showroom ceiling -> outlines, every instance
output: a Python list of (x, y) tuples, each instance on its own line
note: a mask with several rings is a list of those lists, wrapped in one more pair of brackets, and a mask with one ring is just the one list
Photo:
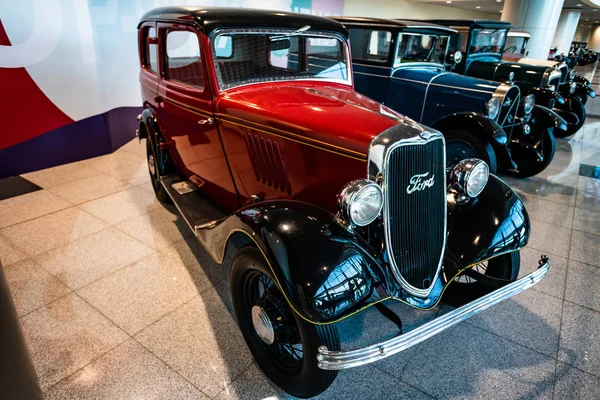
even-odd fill
[[(504, 6), (504, 0), (413, 0), (413, 2), (424, 3), (436, 3), (450, 7), (499, 14)], [(595, 8), (587, 4), (580, 0), (564, 0), (564, 8), (582, 9), (581, 24), (587, 25), (591, 25), (596, 23), (600, 23), (600, 7)]]

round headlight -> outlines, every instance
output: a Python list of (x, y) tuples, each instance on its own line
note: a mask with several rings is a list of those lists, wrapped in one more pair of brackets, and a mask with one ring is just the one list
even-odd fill
[(572, 69), (569, 73), (569, 77), (571, 81), (572, 80), (576, 77), (576, 70)]
[(572, 94), (576, 91), (576, 83), (574, 82), (573, 81), (570, 85), (569, 89), (569, 93)]
[(461, 51), (456, 51), (453, 55), (453, 59), (454, 63), (459, 64), (462, 60), (463, 56)]
[(523, 110), (525, 114), (530, 114), (535, 104), (535, 96), (532, 94), (528, 94), (530, 95), (525, 96), (523, 102)]
[(500, 108), (500, 102), (497, 98), (493, 98), (488, 101), (488, 102), (486, 106), (487, 110), (487, 114), (490, 118), (495, 120), (498, 116)]
[(453, 169), (451, 173), (450, 180), (453, 187), (461, 194), (470, 197), (475, 197), (479, 195), (486, 186), (489, 176), (489, 167), (483, 160), (472, 158), (460, 161)]
[(351, 181), (339, 195), (338, 201), (340, 210), (345, 218), (353, 225), (361, 226), (365, 226), (371, 223), (380, 215), (383, 205), (383, 194), (381, 188), (375, 183), (365, 179)]
[(550, 85), (549, 88), (551, 91), (555, 91), (556, 90), (556, 86), (554, 85)]

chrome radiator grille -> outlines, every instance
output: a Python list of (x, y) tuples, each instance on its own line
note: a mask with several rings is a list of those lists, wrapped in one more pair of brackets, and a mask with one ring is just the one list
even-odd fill
[(396, 278), (409, 293), (423, 297), (427, 295), (438, 273), (445, 245), (446, 225), (445, 149), (443, 139), (437, 136), (427, 141), (419, 140), (425, 144), (402, 143), (390, 150), (386, 158), (384, 220), (386, 224), (386, 245), (391, 268)]

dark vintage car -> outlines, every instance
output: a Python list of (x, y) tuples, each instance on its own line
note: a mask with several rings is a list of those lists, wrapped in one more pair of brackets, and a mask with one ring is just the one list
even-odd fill
[[(567, 65), (568, 74), (561, 75), (561, 82), (560, 86), (563, 92), (572, 87), (572, 82), (577, 83), (576, 94), (585, 106), (589, 97), (595, 98), (596, 94), (592, 87), (591, 82), (581, 75), (577, 75), (577, 71), (574, 68), (580, 57), (580, 51), (572, 46), (570, 51), (565, 54), (561, 54), (554, 57), (550, 60), (544, 60), (526, 57), (528, 56), (527, 46), (530, 36), (529, 32), (521, 31), (516, 31), (511, 29), (508, 32), (503, 54), (502, 59), (506, 61), (514, 61), (525, 64), (550, 67), (557, 67), (562, 73), (564, 67), (563, 63)], [(582, 50), (581, 57), (585, 54)], [(584, 89), (587, 94), (584, 93)]]
[[(520, 250), (527, 244), (531, 223), (521, 200), (503, 181), (488, 173), (487, 163), (477, 159), (466, 159), (450, 170), (445, 167), (445, 141), (441, 133), (418, 123), (354, 91), (347, 31), (342, 24), (326, 18), (275, 11), (219, 8), (169, 7), (146, 12), (139, 24), (140, 79), (144, 111), (140, 114), (138, 136), (145, 139), (149, 173), (158, 199), (173, 201), (195, 235), (215, 261), (222, 264), (228, 243), (238, 250), (231, 264), (231, 297), (240, 330), (258, 365), (271, 380), (292, 395), (307, 397), (323, 392), (333, 381), (340, 370), (363, 365), (394, 355), (537, 283), (546, 275), (550, 262), (542, 255), (538, 270), (518, 280)], [(461, 306), (408, 332), (391, 332), (391, 339), (357, 349), (341, 349), (336, 322), (373, 306), (401, 326), (383, 301), (400, 301), (418, 309), (432, 309), (443, 296)]]
[(547, 167), (553, 159), (555, 148), (553, 133), (555, 126), (564, 127), (564, 120), (549, 109), (535, 105), (535, 98), (533, 94), (522, 97), (518, 87), (509, 83), (499, 83), (446, 72), (446, 64), (451, 66), (462, 57), (460, 53), (448, 54), (449, 38), (458, 32), (450, 28), (418, 21), (392, 20), (370, 18), (336, 17), (349, 30), (355, 90), (419, 122), (442, 132), (446, 140), (447, 163), (452, 166), (462, 159), (477, 157), (487, 162), (493, 174), (498, 169), (523, 177), (535, 175)]
[(469, 76), (501, 82), (512, 81), (520, 88), (523, 95), (533, 93), (536, 97), (536, 103), (554, 110), (567, 122), (567, 130), (556, 129), (554, 133), (555, 137), (564, 137), (574, 134), (583, 126), (586, 116), (586, 111), (582, 99), (586, 96), (591, 95), (591, 88), (586, 85), (572, 80), (569, 74), (569, 68), (564, 62), (551, 67), (539, 65), (503, 61), (502, 56), (510, 23), (501, 21), (471, 20), (428, 20), (428, 22), (436, 23), (452, 27), (458, 31), (458, 35), (453, 36), (450, 45), (451, 50), (459, 50), (463, 52), (463, 60), (455, 67), (453, 71)]

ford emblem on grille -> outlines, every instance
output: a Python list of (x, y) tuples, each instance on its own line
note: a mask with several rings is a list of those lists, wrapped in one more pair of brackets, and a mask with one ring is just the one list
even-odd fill
[(427, 172), (423, 174), (417, 174), (412, 176), (409, 181), (410, 183), (406, 189), (407, 193), (410, 194), (416, 191), (421, 191), (425, 189), (434, 185), (434, 181), (435, 175), (433, 175), (428, 179), (425, 178), (430, 174)]

